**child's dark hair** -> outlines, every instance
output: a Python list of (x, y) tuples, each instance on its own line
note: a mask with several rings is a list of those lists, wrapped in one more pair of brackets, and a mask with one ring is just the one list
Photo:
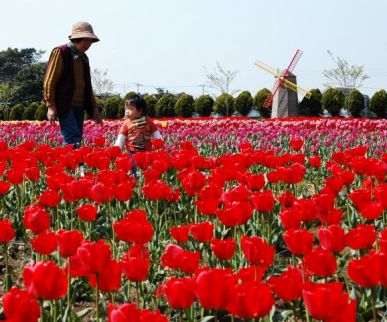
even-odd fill
[(137, 94), (136, 94), (129, 96), (125, 101), (134, 106), (140, 111), (141, 111), (142, 115), (145, 116), (147, 111), (146, 112), (147, 107), (146, 102), (143, 97)]

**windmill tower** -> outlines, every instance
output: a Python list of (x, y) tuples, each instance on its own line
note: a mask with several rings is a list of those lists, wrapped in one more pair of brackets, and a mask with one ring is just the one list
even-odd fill
[(311, 98), (311, 93), (297, 85), (296, 76), (292, 73), (302, 54), (302, 51), (298, 49), (292, 59), (287, 68), (281, 73), (276, 72), (274, 69), (257, 60), (255, 64), (259, 67), (275, 76), (276, 80), (271, 92), (266, 99), (263, 106), (269, 108), (272, 103), (272, 111), (271, 118), (294, 116), (298, 116), (298, 92), (308, 98)]

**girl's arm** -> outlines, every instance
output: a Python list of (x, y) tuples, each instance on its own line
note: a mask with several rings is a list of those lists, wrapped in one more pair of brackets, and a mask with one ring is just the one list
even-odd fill
[(122, 149), (124, 145), (126, 140), (126, 136), (122, 134), (118, 134), (116, 141), (115, 146), (119, 146)]

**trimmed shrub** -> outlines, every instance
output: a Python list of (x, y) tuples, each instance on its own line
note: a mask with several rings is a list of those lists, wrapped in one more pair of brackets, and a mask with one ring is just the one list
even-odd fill
[(329, 88), (323, 93), (321, 103), (322, 103), (322, 107), (328, 111), (332, 116), (338, 116), (341, 109), (344, 105), (344, 102), (345, 98), (343, 93), (339, 89), (335, 88)]
[(371, 98), (369, 107), (371, 111), (375, 113), (378, 118), (382, 118), (385, 117), (385, 113), (387, 108), (387, 93), (385, 90), (381, 90), (377, 92)]
[(110, 97), (105, 100), (105, 105), (103, 110), (104, 114), (104, 118), (112, 119), (116, 119), (118, 117), (118, 113), (119, 107), (121, 101), (120, 97), (116, 97), (118, 96), (114, 97)]
[(128, 98), (135, 95), (139, 95), (136, 93), (137, 92), (131, 91), (127, 93), (126, 94), (123, 99), (124, 101)]
[(300, 104), (299, 109), (300, 115), (310, 116), (314, 116), (316, 117), (322, 114), (322, 106), (321, 102), (322, 96), (321, 91), (318, 89), (311, 89), (310, 91), (312, 95), (309, 99), (305, 97), (302, 100)]
[(196, 113), (197, 113), (201, 116), (208, 116), (212, 113), (214, 104), (214, 102), (213, 98), (209, 95), (201, 95), (195, 100), (194, 105), (194, 109)]
[(271, 93), (269, 89), (265, 88), (263, 88), (257, 92), (253, 99), (253, 106), (257, 108), (257, 109), (260, 113), (262, 117), (266, 118), (270, 118), (271, 116), (271, 104), (269, 108), (264, 107), (264, 103), (268, 95)]
[(353, 117), (358, 117), (362, 114), (361, 113), (365, 106), (364, 101), (364, 97), (361, 93), (361, 92), (356, 89), (355, 89), (351, 91), (347, 97), (345, 97), (344, 105), (346, 109), (350, 112)]
[(39, 103), (35, 102), (34, 102), (27, 106), (26, 106), (23, 112), (22, 119), (25, 120), (35, 120), (35, 115), (36, 111), (39, 107)]
[(10, 112), (9, 119), (10, 120), (22, 120), (23, 118), (24, 106), (21, 104), (16, 104), (16, 105), (12, 107)]
[(47, 106), (46, 108), (45, 104), (39, 104), (39, 107), (36, 109), (34, 117), (36, 121), (37, 120), (40, 121), (47, 120)]
[(155, 107), (157, 102), (157, 98), (153, 95), (146, 95), (143, 97), (146, 103), (147, 107), (147, 115), (151, 117), (155, 117)]
[(155, 108), (156, 116), (159, 117), (171, 117), (175, 116), (175, 107), (176, 101), (177, 101), (175, 96), (169, 93), (165, 93), (157, 102)]
[(5, 120), (5, 121), (9, 120), (10, 111), (10, 107), (5, 105), (1, 105), (3, 106), (0, 106), (0, 120)]
[(248, 91), (243, 91), (237, 96), (234, 102), (234, 110), (239, 112), (241, 115), (246, 116), (250, 111), (252, 107), (253, 103), (253, 99), (250, 92)]
[(231, 95), (227, 93), (224, 93), (219, 96), (215, 99), (213, 110), (214, 108), (214, 112), (221, 114), (225, 116), (230, 116), (233, 114), (234, 110), (234, 99)]
[(175, 111), (177, 116), (186, 117), (191, 117), (194, 110), (194, 100), (192, 96), (188, 94), (182, 93), (179, 97), (176, 102), (175, 107)]

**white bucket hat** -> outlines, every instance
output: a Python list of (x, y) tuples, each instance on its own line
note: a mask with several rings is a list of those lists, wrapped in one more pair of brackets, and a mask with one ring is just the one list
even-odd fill
[(95, 35), (92, 26), (87, 22), (78, 22), (73, 25), (71, 34), (69, 37), (70, 40), (73, 39), (88, 38), (93, 40), (93, 42), (98, 42), (99, 38)]

